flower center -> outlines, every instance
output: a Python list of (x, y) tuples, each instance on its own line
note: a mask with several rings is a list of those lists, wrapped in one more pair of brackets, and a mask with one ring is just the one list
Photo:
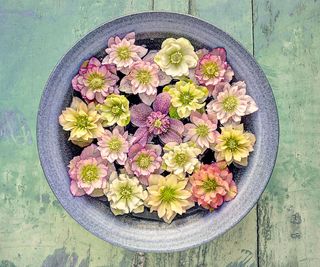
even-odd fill
[(114, 105), (113, 107), (112, 105), (111, 112), (112, 114), (116, 116), (120, 114), (121, 112), (121, 107), (118, 105)]
[(122, 142), (119, 138), (115, 137), (114, 137), (109, 141), (108, 145), (108, 149), (109, 148), (111, 152), (119, 152), (121, 150), (122, 146)]
[(167, 132), (170, 127), (170, 121), (168, 116), (160, 112), (153, 112), (148, 116), (147, 120), (146, 124), (147, 124), (149, 132), (154, 134), (157, 135)]
[(224, 110), (228, 112), (234, 112), (238, 104), (238, 99), (234, 96), (229, 96), (225, 98), (222, 103)]
[(87, 164), (89, 165), (84, 166), (81, 171), (81, 180), (86, 183), (91, 183), (99, 179), (99, 175), (98, 168), (97, 166), (92, 164)]
[(169, 203), (175, 200), (176, 199), (175, 195), (176, 197), (176, 192), (175, 188), (169, 186), (165, 186), (160, 192), (160, 198), (163, 202), (168, 203)]
[(180, 102), (184, 105), (188, 105), (194, 98), (194, 96), (188, 91), (186, 92), (181, 92), (180, 97)]
[(141, 70), (137, 73), (136, 77), (140, 84), (144, 84), (145, 85), (150, 83), (151, 79), (151, 75), (149, 71), (147, 70)]
[(81, 129), (85, 129), (89, 126), (89, 122), (88, 117), (87, 115), (79, 115), (81, 116), (77, 116), (76, 121), (76, 123), (75, 123), (77, 127)]
[(203, 124), (199, 125), (196, 129), (196, 132), (198, 136), (203, 137), (207, 137), (209, 133), (209, 129), (207, 125)]
[(211, 78), (217, 77), (219, 74), (219, 70), (218, 65), (214, 62), (210, 62), (206, 63), (203, 67), (203, 72), (206, 77)]
[(170, 56), (170, 63), (175, 64), (179, 64), (181, 61), (183, 56), (181, 52), (177, 51), (173, 53)]
[(211, 180), (208, 176), (208, 179), (204, 181), (203, 185), (202, 186), (206, 193), (210, 192), (215, 191), (218, 186), (217, 182), (213, 179), (215, 178), (211, 178)]
[(142, 169), (147, 169), (150, 165), (152, 161), (152, 159), (149, 154), (145, 153), (142, 153), (138, 156), (137, 161), (137, 165)]
[(156, 119), (154, 122), (154, 127), (159, 128), (161, 127), (162, 123), (160, 119)]
[(226, 145), (229, 150), (234, 151), (238, 148), (239, 144), (238, 145), (238, 140), (234, 139), (236, 138), (231, 137), (227, 139), (225, 143)]
[(121, 185), (119, 192), (120, 190), (120, 194), (121, 198), (125, 199), (126, 200), (130, 200), (132, 198), (132, 194), (133, 192), (132, 187), (127, 184), (126, 184), (122, 186)]
[(183, 166), (187, 163), (189, 159), (189, 155), (187, 153), (183, 152), (181, 152), (177, 153), (174, 157), (174, 160), (177, 165), (179, 166)]
[(103, 87), (105, 83), (104, 77), (101, 74), (97, 73), (92, 73), (88, 78), (89, 87), (94, 91), (101, 90)]
[(118, 57), (122, 60), (126, 60), (130, 58), (130, 51), (128, 47), (126, 46), (122, 47), (119, 47), (117, 51), (117, 53)]

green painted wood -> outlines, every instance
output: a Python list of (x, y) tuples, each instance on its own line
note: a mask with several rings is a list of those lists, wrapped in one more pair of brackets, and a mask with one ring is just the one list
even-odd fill
[(319, 233), (320, 221), (320, 200), (319, 196), (320, 182), (319, 176), (320, 168), (320, 160), (319, 156), (320, 146), (319, 138), (320, 130), (319, 108), (320, 96), (319, 92), (320, 68), (320, 55), (318, 51), (320, 40), (320, 3), (316, 1), (300, 1), (254, 0), (255, 25), (254, 30), (255, 55), (268, 77), (273, 89), (277, 102), (280, 120), (280, 144), (277, 164), (270, 182), (259, 204), (259, 228), (260, 266), (300, 266), (313, 267), (320, 266), (320, 237)]
[(189, 10), (189, 0), (182, 0), (168, 1), (158, 0), (154, 0), (154, 10), (157, 11), (169, 11), (174, 12), (183, 13), (187, 14)]

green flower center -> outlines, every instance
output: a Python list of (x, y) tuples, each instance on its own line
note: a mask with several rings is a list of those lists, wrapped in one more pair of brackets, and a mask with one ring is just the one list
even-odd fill
[(176, 189), (172, 187), (168, 186), (165, 186), (160, 192), (160, 197), (161, 201), (166, 202), (164, 203), (169, 203), (175, 200), (176, 198)]
[(87, 164), (89, 165), (84, 166), (81, 171), (81, 180), (86, 183), (91, 183), (99, 179), (99, 173), (98, 168), (97, 166), (92, 164)]
[(186, 92), (181, 92), (180, 97), (179, 96), (180, 101), (183, 105), (187, 105), (192, 101), (194, 100), (194, 96), (188, 91)]
[(152, 159), (149, 154), (145, 153), (142, 153), (138, 156), (137, 161), (137, 165), (142, 169), (147, 169), (150, 165), (152, 161)]
[(111, 113), (115, 116), (119, 116), (121, 114), (122, 110), (120, 105), (115, 105), (111, 107)]
[(125, 46), (126, 47), (119, 47), (117, 50), (117, 55), (120, 59), (124, 61), (125, 60), (129, 59), (130, 57), (130, 52), (129, 47)]
[(160, 119), (156, 119), (154, 122), (154, 127), (156, 128), (160, 128), (162, 125), (162, 123)]
[(222, 103), (223, 109), (228, 112), (234, 112), (236, 108), (238, 105), (238, 99), (234, 96), (229, 96), (225, 98)]
[(179, 152), (181, 153), (177, 153), (174, 157), (174, 162), (179, 166), (184, 166), (189, 160), (189, 156), (188, 154), (184, 152)]
[(181, 52), (179, 51), (177, 51), (173, 53), (170, 56), (170, 63), (175, 64), (179, 64), (182, 60), (183, 56)]
[(133, 190), (131, 186), (127, 184), (121, 186), (119, 192), (120, 190), (120, 195), (122, 199), (129, 200), (132, 198)]
[(231, 151), (233, 151), (237, 150), (237, 149), (239, 146), (238, 140), (232, 137), (229, 137), (225, 142), (226, 147)]
[(205, 64), (204, 64), (203, 68), (203, 72), (206, 77), (211, 78), (217, 77), (219, 74), (219, 69), (218, 65), (214, 62), (209, 62)]
[(97, 91), (102, 89), (105, 83), (104, 76), (98, 73), (92, 73), (88, 78), (89, 88), (93, 90), (93, 91)]
[(140, 84), (144, 84), (145, 85), (150, 83), (152, 77), (149, 71), (145, 70), (141, 70), (137, 72), (136, 79), (138, 80)]
[(196, 132), (198, 136), (203, 137), (207, 137), (209, 133), (209, 129), (207, 125), (203, 124), (199, 125), (196, 129)]
[(121, 150), (122, 146), (122, 142), (119, 138), (115, 137), (114, 137), (109, 141), (108, 145), (108, 149), (109, 148), (111, 152), (119, 152)]
[(202, 186), (206, 193), (215, 191), (218, 186), (217, 182), (213, 179), (211, 177), (211, 180), (208, 176), (208, 179), (205, 180)]
[(89, 126), (90, 122), (89, 123), (88, 116), (86, 115), (79, 115), (81, 116), (77, 116), (76, 120), (76, 124), (75, 122), (77, 128), (84, 129), (85, 129)]

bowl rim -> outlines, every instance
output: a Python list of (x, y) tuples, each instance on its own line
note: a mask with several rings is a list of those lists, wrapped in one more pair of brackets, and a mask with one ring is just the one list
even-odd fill
[[(92, 29), (72, 45), (57, 62), (49, 76), (42, 93), (38, 108), (37, 117), (36, 133), (37, 143), (37, 148), (41, 166), (50, 188), (65, 211), (78, 223), (86, 230), (103, 240), (110, 243), (132, 251), (155, 252), (176, 252), (196, 247), (219, 237), (230, 230), (236, 225), (254, 208), (268, 184), (271, 178), (276, 162), (279, 149), (280, 128), (279, 125), (279, 116), (276, 101), (272, 89), (268, 80), (262, 69), (255, 59), (251, 52), (246, 49), (240, 42), (229, 34), (209, 22), (192, 15), (175, 12), (159, 11), (146, 11), (144, 12), (138, 12), (116, 17), (109, 20)], [(217, 233), (215, 236), (204, 239), (199, 239), (195, 242), (186, 244), (182, 246), (169, 248), (171, 247), (162, 248), (158, 247), (157, 249), (145, 247), (144, 248), (140, 248), (109, 238), (98, 233), (94, 228), (83, 223), (75, 216), (69, 208), (64, 205), (51, 184), (49, 179), (50, 173), (46, 166), (46, 161), (42, 144), (41, 125), (43, 121), (42, 120), (41, 112), (43, 104), (50, 81), (65, 57), (68, 54), (86, 38), (95, 32), (109, 24), (115, 23), (127, 18), (148, 15), (150, 14), (159, 16), (164, 15), (170, 15), (180, 17), (190, 18), (206, 26), (214, 29), (237, 44), (242, 50), (250, 56), (250, 58), (255, 64), (256, 69), (263, 75), (270, 90), (271, 96), (274, 103), (275, 126), (273, 130), (275, 139), (274, 138), (275, 146), (274, 157), (271, 162), (272, 168), (271, 168), (267, 179), (263, 180), (263, 184), (260, 186), (259, 191), (253, 201), (242, 210), (241, 215), (231, 222), (228, 227)]]

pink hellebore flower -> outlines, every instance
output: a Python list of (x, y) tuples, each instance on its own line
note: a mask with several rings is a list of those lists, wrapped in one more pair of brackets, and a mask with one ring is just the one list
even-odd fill
[(111, 64), (115, 64), (118, 70), (124, 73), (124, 74), (128, 74), (129, 70), (133, 63), (140, 61), (142, 57), (146, 55), (148, 50), (142, 46), (135, 45), (135, 33), (131, 32), (126, 35), (122, 40), (118, 36), (112, 37), (108, 40), (108, 48), (105, 50), (108, 55), (103, 59), (103, 63)]
[(115, 66), (108, 64), (101, 64), (97, 58), (93, 57), (89, 60), (86, 60), (81, 66), (79, 72), (72, 80), (72, 85), (75, 91), (79, 91), (84, 99), (88, 102), (96, 100), (98, 102), (102, 104), (107, 95), (118, 92), (116, 84), (119, 79), (117, 75)]
[(125, 168), (128, 174), (131, 175), (133, 174), (138, 177), (139, 181), (144, 185), (148, 185), (148, 179), (151, 174), (159, 174), (161, 171), (160, 167), (162, 162), (161, 154), (162, 150), (160, 145), (156, 145), (148, 144), (145, 147), (137, 143), (130, 147), (128, 155), (128, 159), (125, 165)]
[(69, 168), (69, 175), (71, 179), (70, 190), (73, 196), (81, 196), (86, 194), (92, 196), (97, 197), (103, 195), (103, 190), (107, 185), (107, 181), (110, 175), (115, 169), (113, 165), (102, 159), (99, 151), (96, 145), (92, 144), (83, 150), (80, 156), (76, 156), (70, 161)]
[(136, 105), (132, 106), (130, 111), (131, 113), (131, 121), (135, 126), (139, 127), (136, 131), (134, 135), (135, 140), (133, 141), (139, 143), (143, 146), (155, 136), (159, 136), (160, 140), (164, 143), (174, 142), (179, 143), (183, 142), (181, 136), (182, 136), (184, 129), (183, 123), (177, 119), (173, 119), (168, 116), (171, 98), (169, 94), (165, 92), (158, 94), (153, 104), (153, 109), (147, 105), (143, 103)]

